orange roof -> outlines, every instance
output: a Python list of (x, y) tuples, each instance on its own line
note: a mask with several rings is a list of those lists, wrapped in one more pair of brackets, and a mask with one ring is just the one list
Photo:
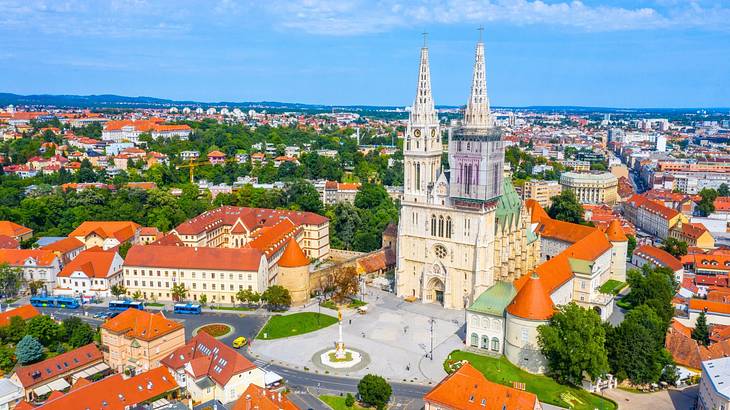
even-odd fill
[(206, 155), (209, 157), (225, 157), (225, 154), (220, 151), (216, 150), (210, 152)]
[(445, 378), (429, 392), (424, 397), (424, 401), (438, 407), (465, 410), (532, 410), (536, 407), (538, 400), (535, 394), (513, 388), (489, 381), (469, 363), (465, 363), (456, 371)]
[(5, 262), (12, 266), (20, 266), (24, 265), (25, 261), (31, 258), (35, 259), (39, 266), (51, 266), (57, 258), (55, 254), (51, 251), (36, 249), (38, 250), (24, 249), (0, 249), (0, 263)]
[(390, 248), (386, 248), (370, 254), (357, 260), (358, 263), (365, 273), (371, 273), (384, 270), (395, 266), (396, 264), (395, 252)]
[(284, 252), (278, 261), (278, 265), (281, 267), (285, 267), (290, 268), (306, 266), (310, 264), (309, 260), (304, 253), (296, 240), (292, 235), (287, 244), (286, 248)]
[(536, 229), (536, 233), (540, 234), (543, 237), (555, 239), (571, 243), (575, 243), (597, 230), (596, 228), (548, 218), (540, 219), (540, 226)]
[(665, 220), (669, 220), (673, 218), (679, 214), (679, 211), (667, 207), (661, 203), (656, 202), (649, 199), (644, 196), (637, 194), (635, 194), (627, 201), (628, 205), (637, 208), (641, 208), (645, 209), (651, 213), (656, 214), (662, 216)]
[(708, 232), (707, 228), (703, 224), (699, 223), (682, 223), (681, 226), (681, 232), (684, 236), (695, 240), (701, 237), (704, 233)]
[(39, 249), (51, 251), (58, 252), (62, 254), (72, 251), (85, 246), (83, 242), (74, 237), (67, 237), (65, 238), (42, 247)]
[(156, 313), (152, 313), (136, 309), (128, 309), (117, 316), (108, 320), (101, 325), (102, 328), (117, 334), (122, 333), (128, 337), (147, 341), (154, 340), (162, 336), (166, 335), (179, 329), (183, 329), (183, 324), (166, 318), (162, 312)]
[(10, 323), (10, 319), (17, 316), (24, 320), (27, 320), (41, 314), (36, 308), (29, 304), (23, 305), (11, 310), (7, 310), (4, 312), (0, 313), (0, 327), (6, 326)]
[(548, 215), (545, 211), (537, 201), (533, 199), (528, 199), (525, 201), (525, 205), (529, 211), (531, 216), (531, 223), (535, 223), (539, 222), (544, 219), (550, 219)]
[(99, 381), (75, 387), (65, 394), (48, 399), (41, 405), (34, 408), (40, 410), (94, 409), (115, 410), (123, 410), (136, 407), (140, 404), (179, 388), (177, 383), (170, 373), (167, 368), (161, 366), (137, 375), (125, 380), (123, 374), (116, 374), (105, 378)]
[(69, 277), (75, 272), (83, 272), (89, 278), (105, 278), (118, 272), (122, 269), (119, 265), (119, 270), (115, 272), (112, 269), (114, 260), (117, 255), (117, 251), (105, 251), (98, 249), (89, 249), (82, 252), (66, 265), (57, 275), (61, 277)]
[(228, 206), (224, 206), (206, 212), (195, 217), (181, 224), (174, 229), (176, 233), (182, 235), (195, 235), (218, 228), (222, 226), (232, 226), (239, 220), (244, 223), (250, 233), (260, 227), (275, 225), (284, 219), (288, 219), (296, 225), (321, 225), (328, 222), (328, 218), (311, 212), (269, 209), (263, 208), (251, 208)]
[(298, 410), (299, 408), (286, 397), (286, 395), (279, 392), (270, 391), (251, 383), (245, 391), (236, 402), (233, 406), (231, 410), (249, 410), (253, 409), (260, 410)]
[(129, 182), (125, 185), (129, 188), (141, 189), (148, 190), (156, 189), (157, 187), (156, 183), (154, 182), (146, 182), (142, 181), (144, 182)]
[(624, 233), (623, 228), (621, 222), (617, 219), (613, 219), (610, 223), (606, 231), (606, 235), (611, 242), (625, 242), (629, 240)]
[(18, 241), (12, 237), (5, 235), (0, 235), (0, 248), (7, 249), (17, 249), (21, 246), (20, 245), (19, 241)]
[(555, 308), (548, 292), (537, 273), (533, 273), (525, 284), (521, 288), (513, 300), (507, 307), (506, 311), (514, 316), (526, 319), (535, 320), (547, 320), (553, 315)]
[(667, 267), (676, 272), (684, 268), (681, 261), (662, 249), (649, 245), (642, 245), (634, 250), (634, 254), (655, 264), (660, 266)]
[(28, 228), (10, 221), (0, 221), (0, 235), (5, 235), (17, 239), (17, 237), (34, 232)]
[(140, 230), (139, 235), (142, 236), (153, 236), (156, 238), (160, 236), (161, 236), (161, 232), (155, 227), (142, 227)]
[(163, 121), (160, 119), (151, 119), (149, 120), (116, 120), (108, 121), (104, 126), (104, 131), (120, 131), (123, 127), (132, 126), (136, 131), (145, 132), (149, 132), (159, 123)]
[(700, 311), (705, 310), (710, 313), (730, 314), (730, 304), (705, 300), (701, 299), (691, 299), (689, 302), (689, 311)]
[(261, 250), (249, 248), (219, 248), (151, 245), (135, 245), (130, 248), (123, 264), (127, 267), (143, 267), (189, 269), (205, 269), (239, 271), (258, 271), (263, 256)]
[(134, 222), (128, 221), (85, 221), (67, 236), (80, 237), (85, 237), (92, 233), (93, 233), (105, 239), (113, 237), (122, 242), (126, 241), (134, 237), (140, 225)]
[(102, 361), (103, 355), (93, 342), (86, 345), (40, 362), (21, 367), (16, 369), (15, 374), (22, 386), (26, 389), (32, 386), (46, 383), (50, 380), (55, 379), (62, 375), (77, 369), (85, 368), (91, 365)]
[(287, 238), (297, 235), (301, 228), (295, 225), (290, 219), (286, 218), (281, 220), (273, 226), (265, 226), (257, 230), (253, 234), (253, 239), (245, 245), (248, 247), (257, 249), (263, 252), (268, 256), (273, 254), (285, 245)]

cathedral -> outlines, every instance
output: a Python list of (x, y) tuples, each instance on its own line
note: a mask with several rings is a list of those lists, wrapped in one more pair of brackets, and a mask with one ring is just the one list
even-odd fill
[(404, 138), (404, 196), (402, 201), (397, 246), (396, 292), (399, 296), (417, 298), (424, 303), (437, 303), (451, 309), (465, 309), (476, 297), (499, 281), (513, 281), (534, 268), (540, 257), (540, 242), (531, 229), (530, 216), (505, 173), (504, 164), (504, 147), (500, 129), (494, 126), (487, 91), (484, 44), (481, 40), (477, 43), (470, 96), (461, 123), (448, 129), (448, 170), (442, 169), (443, 133), (435, 109), (431, 89), (428, 49), (426, 45), (421, 49), (416, 96)]

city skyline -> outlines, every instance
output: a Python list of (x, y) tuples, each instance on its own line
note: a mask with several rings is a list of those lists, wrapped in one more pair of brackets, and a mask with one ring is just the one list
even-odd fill
[(730, 15), (730, 9), (721, 2), (697, 2), (690, 5), (661, 1), (605, 3), (597, 2), (451, 2), (383, 4), (367, 7), (361, 2), (283, 2), (272, 6), (222, 1), (207, 10), (194, 10), (193, 3), (128, 1), (93, 4), (81, 2), (27, 2), (5, 1), (0, 34), (6, 73), (0, 80), (0, 91), (21, 94), (111, 94), (202, 101), (273, 101), (335, 105), (411, 105), (422, 31), (428, 31), (436, 105), (462, 105), (466, 102), (474, 41), (478, 39), (477, 27), (484, 25), (488, 83), (494, 106), (565, 106), (655, 108), (730, 106), (727, 74), (730, 70), (730, 31), (723, 23)]

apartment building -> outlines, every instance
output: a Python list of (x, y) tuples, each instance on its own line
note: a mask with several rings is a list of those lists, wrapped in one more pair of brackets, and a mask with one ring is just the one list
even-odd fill
[(551, 198), (560, 194), (562, 188), (558, 181), (534, 180), (527, 180), (522, 188), (522, 200), (532, 199), (536, 201), (544, 208), (548, 208), (551, 204)]
[(251, 289), (262, 293), (269, 285), (269, 264), (264, 252), (254, 248), (216, 248), (176, 246), (138, 245), (130, 248), (125, 259), (123, 272), (124, 284), (130, 294), (139, 291), (145, 299), (173, 300), (172, 289), (174, 285), (184, 285), (189, 297), (197, 301), (204, 294), (209, 302), (226, 303), (235, 303), (237, 292), (243, 289)]
[(0, 263), (6, 263), (11, 266), (22, 269), (23, 277), (26, 283), (39, 281), (43, 283), (41, 288), (49, 292), (55, 287), (56, 278), (61, 269), (61, 261), (53, 252), (45, 250), (27, 249), (0, 249)]
[(618, 200), (617, 188), (618, 186), (618, 180), (615, 175), (608, 172), (586, 173), (566, 172), (561, 175), (560, 182), (562, 189), (568, 189), (573, 191), (580, 202), (586, 204), (615, 204)]
[(153, 313), (136, 309), (129, 309), (101, 324), (101, 343), (105, 362), (118, 373), (128, 369), (137, 373), (159, 367), (163, 358), (185, 344), (185, 330), (183, 324), (166, 318), (163, 313)]
[(664, 239), (670, 236), (670, 229), (675, 226), (678, 222), (687, 223), (689, 222), (686, 216), (674, 209), (669, 208), (658, 202), (653, 201), (641, 195), (636, 194), (623, 204), (624, 216), (638, 228), (654, 236)]
[(137, 243), (141, 227), (139, 224), (129, 221), (85, 221), (67, 236), (74, 237), (84, 243), (87, 249), (97, 246), (105, 250), (117, 247), (121, 244), (128, 242), (133, 244)]

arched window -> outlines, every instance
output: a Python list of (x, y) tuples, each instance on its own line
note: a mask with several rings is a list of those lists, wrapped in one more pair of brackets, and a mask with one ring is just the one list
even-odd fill
[(444, 235), (444, 220), (443, 216), (439, 216), (438, 231), (438, 235), (439, 237), (443, 237)]
[(499, 351), (500, 347), (500, 343), (498, 338), (494, 337), (492, 339), (492, 343), (491, 350), (495, 351)]
[(432, 215), (431, 220), (431, 234), (432, 236), (436, 236), (436, 216), (434, 215)]
[(420, 163), (417, 163), (416, 166), (416, 185), (415, 190), (420, 191), (421, 189), (421, 168)]
[(481, 348), (487, 350), (489, 349), (489, 337), (485, 335), (486, 336), (482, 336), (481, 343)]
[(447, 217), (446, 220), (446, 238), (451, 238), (452, 232), (452, 221), (450, 217)]
[(479, 324), (479, 320), (478, 316), (474, 315), (473, 317), (472, 315), (472, 326), (478, 326)]
[(476, 333), (472, 333), (471, 338), (471, 346), (474, 347), (478, 347), (479, 339), (478, 335)]

